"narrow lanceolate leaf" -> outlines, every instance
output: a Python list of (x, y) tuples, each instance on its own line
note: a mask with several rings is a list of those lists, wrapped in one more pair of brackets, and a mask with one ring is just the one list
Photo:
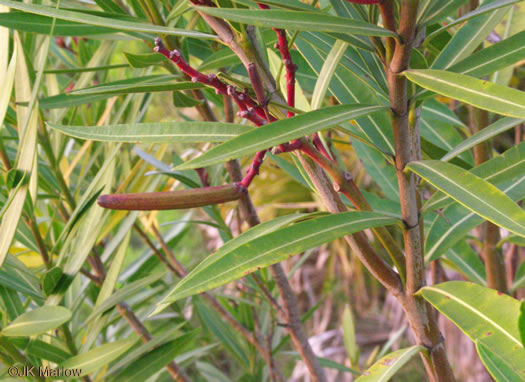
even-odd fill
[[(0, 128), (3, 124), (4, 118), (8, 107), (9, 101), (12, 91), (15, 75), (17, 59), (17, 51), (16, 46), (13, 49), (12, 56), (6, 71), (4, 73), (0, 73), (4, 79), (3, 82), (2, 89), (0, 92)], [(6, 37), (7, 42), (5, 43), (6, 47), (5, 53), (7, 57), (8, 38), (9, 40), (8, 34)]]
[[(493, 376), (498, 375), (496, 368), (500, 368), (501, 361), (504, 360), (504, 369), (512, 372), (509, 378), (502, 381), (522, 381), (525, 374), (525, 350), (520, 338), (518, 323), (520, 312), (520, 301), (494, 290), (473, 283), (455, 281), (422, 288), (419, 293), (436, 308), (453, 322), (470, 338), (475, 342), (485, 365)], [(520, 376), (517, 380), (511, 376)]]
[(331, 241), (337, 238), (366, 229), (381, 226), (395, 224), (397, 219), (370, 212), (349, 212), (330, 215), (305, 221), (258, 237), (243, 244), (224, 254), (219, 252), (205, 260), (207, 266), (199, 266), (191, 272), (162, 300), (154, 313), (161, 311), (170, 303), (176, 300), (209, 290), (242, 277), (260, 268), (268, 266), (284, 260), (290, 256)]
[(91, 350), (85, 353), (74, 356), (66, 360), (61, 364), (59, 366), (65, 369), (81, 369), (80, 376), (83, 376), (95, 371), (116, 359), (130, 348), (134, 344), (134, 340), (127, 339), (125, 340), (121, 340), (105, 344), (97, 348)]
[(504, 115), (519, 118), (525, 118), (525, 92), (468, 76), (443, 70), (437, 70), (429, 69), (427, 70), (409, 70), (405, 72), (406, 77), (411, 81), (427, 89), (442, 95), (456, 99), (485, 110)]
[(424, 25), (428, 25), (439, 21), (443, 19), (458, 10), (467, 0), (440, 0), (436, 1), (428, 0), (424, 0), (418, 10), (418, 18), (420, 19), (419, 24)]
[(86, 325), (99, 315), (111, 309), (121, 302), (135, 295), (150, 285), (162, 278), (165, 274), (164, 272), (160, 272), (127, 284), (113, 293), (113, 294), (98, 305), (94, 307), (90, 315), (86, 319), (82, 326)]
[(285, 143), (295, 139), (303, 137), (328, 128), (340, 123), (376, 112), (385, 110), (385, 106), (351, 105), (340, 105), (310, 112), (291, 118), (274, 122), (252, 131), (241, 135), (225, 143), (215, 147), (201, 156), (196, 158), (177, 167), (176, 169), (189, 169), (202, 167), (234, 159), (260, 151), (282, 143)]
[(525, 38), (525, 30), (479, 51), (450, 67), (448, 70), (458, 73), (460, 73), (478, 78), (510, 66), (524, 59), (525, 59), (525, 48), (523, 41)]
[(355, 329), (354, 318), (350, 306), (347, 304), (345, 307), (343, 314), (343, 320), (342, 324), (344, 345), (347, 352), (348, 358), (350, 362), (350, 367), (358, 367), (359, 359), (359, 354), (360, 352), (356, 342), (356, 334)]
[(191, 82), (183, 82), (167, 81), (163, 83), (152, 83), (115, 85), (109, 86), (105, 85), (74, 91), (69, 94), (74, 95), (115, 95), (135, 93), (141, 93), (158, 92), (171, 91), (190, 90), (203, 88), (203, 85)]
[(521, 342), (525, 347), (525, 301), (522, 301), (521, 303), (520, 312), (521, 310), (520, 318), (518, 322), (518, 325), (520, 329)]
[[(32, 110), (28, 110), (28, 107), (21, 106), (17, 107), (17, 114), (18, 130), (20, 135), (16, 167), (19, 171), (31, 173), (33, 169), (35, 162), (34, 158), (37, 144), (37, 128), (38, 116), (36, 106)], [(3, 264), (16, 231), (29, 187), (28, 183), (21, 186), (21, 187), (11, 191), (9, 196), (11, 202), (4, 214), (0, 226), (0, 266)], [(15, 93), (17, 102), (28, 102), (31, 98), (31, 92), (30, 79), (24, 56), (19, 52), (23, 52), (23, 47), (16, 31), (14, 48), (18, 53), (16, 61), (15, 80)], [(28, 175), (33, 179), (33, 175)]]
[(281, 10), (270, 10), (236, 9), (205, 7), (195, 7), (200, 11), (221, 18), (232, 21), (263, 27), (277, 28), (300, 31), (319, 32), (327, 32), (342, 33), (354, 35), (381, 36), (385, 36), (396, 37), (396, 34), (388, 30), (366, 22), (314, 12), (293, 11)]
[[(53, 18), (34, 14), (14, 12), (8, 13), (0, 13), (0, 25), (8, 28), (25, 32), (30, 32), (49, 35), (52, 28)], [(115, 29), (78, 23), (65, 20), (56, 20), (53, 32), (53, 36), (82, 36), (115, 33)]]
[(180, 142), (188, 143), (207, 142), (222, 142), (227, 141), (251, 130), (248, 126), (227, 123), (213, 122), (205, 122), (198, 121), (194, 122), (168, 122), (127, 124), (104, 126), (68, 126), (49, 123), (47, 125), (68, 135), (74, 137), (88, 140), (112, 142), (149, 143), (157, 143)]
[(325, 97), (326, 93), (336, 69), (349, 44), (341, 40), (337, 40), (332, 49), (328, 55), (317, 80), (312, 97), (311, 108), (315, 110), (320, 108)]
[(517, 271), (516, 272), (514, 282), (513, 282), (511, 290), (514, 291), (525, 286), (525, 262), (522, 262)]
[(116, 382), (139, 381), (146, 380), (164, 367), (186, 348), (186, 346), (194, 341), (197, 333), (195, 330), (184, 334), (176, 339), (165, 343), (157, 347), (141, 357), (141, 358), (130, 364), (116, 376), (112, 380)]
[(110, 19), (94, 15), (73, 11), (60, 9), (34, 4), (27, 4), (15, 1), (7, 0), (0, 0), (0, 4), (6, 5), (11, 8), (26, 12), (51, 17), (55, 17), (58, 19), (71, 21), (80, 23), (111, 28), (121, 31), (136, 32), (140, 32), (156, 34), (175, 35), (192, 37), (197, 38), (216, 39), (216, 36), (211, 35), (204, 33), (181, 29), (159, 26), (145, 23), (125, 21), (116, 19)]
[(463, 240), (458, 243), (452, 248), (448, 250), (445, 256), (452, 263), (465, 275), (467, 280), (477, 283), (484, 286), (487, 286), (485, 267), (479, 256), (470, 246), (467, 242)]
[[(452, 38), (441, 51), (438, 56), (432, 64), (432, 69), (446, 69), (464, 59), (467, 59), (479, 46), (502, 20), (507, 13), (507, 9), (499, 9), (484, 15), (480, 16), (470, 20), (454, 34)], [(457, 0), (446, 0), (450, 2), (454, 2)], [(432, 2), (438, 4), (438, 2)]]
[[(472, 229), (483, 223), (484, 219), (455, 202), (443, 211), (443, 216), (436, 219), (427, 235), (425, 245), (425, 260), (427, 263), (436, 259), (457, 243), (459, 241), (464, 239)], [(525, 174), (523, 174), (515, 180), (500, 186), (501, 190), (515, 202), (522, 200), (525, 196)]]
[(72, 314), (68, 309), (58, 306), (44, 306), (25, 313), (18, 317), (10, 324), (1, 331), (0, 334), (4, 336), (30, 336), (39, 335), (56, 328), (69, 320)]
[[(480, 177), (488, 182), (497, 186), (516, 177), (523, 175), (525, 172), (525, 141), (515, 146), (513, 146), (502, 154), (491, 159), (471, 169), (470, 172), (475, 175)], [(426, 211), (433, 210), (445, 207), (451, 203), (451, 199), (447, 196), (441, 193), (436, 193), (422, 206), (422, 211)]]
[(423, 346), (416, 345), (409, 348), (398, 350), (385, 356), (379, 360), (359, 377), (355, 382), (385, 382), (389, 381), (391, 377), (403, 367), (409, 360), (420, 352), (425, 351)]
[[(448, 23), (444, 26), (428, 35), (427, 39), (431, 39), (431, 38), (447, 29), (473, 18), (495, 10), (500, 8), (507, 7), (511, 5), (516, 4), (522, 0), (497, 0), (484, 5), (468, 13), (463, 16), (458, 18), (452, 22)], [(427, 25), (435, 20), (426, 20), (422, 25)], [(457, 0), (450, 3), (456, 3), (456, 9), (459, 8)]]
[(516, 126), (525, 122), (525, 119), (505, 117), (500, 119), (494, 123), (479, 131), (455, 147), (440, 159), (443, 161), (447, 161), (455, 157), (477, 145), (486, 141)]
[(420, 161), (409, 163), (408, 168), (426, 180), (442, 192), (448, 195), (468, 209), (499, 226), (504, 228), (521, 236), (525, 236), (525, 212), (498, 188), (470, 172), (451, 164), (439, 161)]

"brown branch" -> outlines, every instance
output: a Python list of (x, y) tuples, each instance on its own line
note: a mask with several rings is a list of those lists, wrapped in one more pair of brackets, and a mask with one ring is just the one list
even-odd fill
[(425, 271), (422, 230), (419, 209), (420, 202), (417, 190), (416, 179), (413, 174), (405, 172), (405, 167), (412, 159), (412, 143), (414, 138), (410, 129), (409, 116), (409, 104), (407, 92), (407, 79), (401, 74), (404, 70), (408, 69), (412, 47), (416, 34), (416, 23), (419, 0), (403, 0), (401, 3), (399, 35), (391, 62), (387, 67), (387, 77), (388, 81), (395, 152), (395, 165), (399, 188), (402, 218), (404, 223), (404, 228), (403, 232), (405, 247), (407, 279), (405, 295), (399, 299), (407, 316), (418, 343), (428, 348), (428, 354), (423, 357), (427, 373), (432, 381), (447, 382), (454, 381), (454, 377), (447, 359), (441, 334), (437, 326), (437, 321), (430, 305), (424, 301), (422, 297), (413, 295), (425, 284)]
[[(295, 345), (311, 374), (313, 381), (320, 382), (326, 381), (326, 377), (308, 341), (300, 320), (300, 315), (297, 303), (297, 299), (290, 285), (286, 275), (280, 263), (270, 266), (270, 271), (280, 291), (285, 313), (283, 319), (286, 320), (289, 333)], [(257, 213), (248, 193), (245, 193), (244, 197), (241, 198), (239, 203), (241, 214), (250, 227), (254, 227), (260, 223)], [(227, 163), (226, 167), (234, 181), (240, 181), (243, 177), (237, 161), (231, 161)]]

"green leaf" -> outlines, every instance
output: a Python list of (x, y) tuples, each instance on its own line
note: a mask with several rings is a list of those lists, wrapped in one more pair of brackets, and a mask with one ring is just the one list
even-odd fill
[(474, 134), (455, 147), (440, 159), (443, 161), (447, 161), (455, 157), (477, 145), (486, 141), (493, 137), (510, 129), (520, 124), (525, 122), (525, 119), (505, 117), (486, 127)]
[(348, 357), (350, 361), (350, 366), (355, 368), (359, 368), (359, 348), (356, 342), (356, 335), (353, 315), (350, 306), (347, 304), (344, 309), (342, 326), (343, 330), (343, 337), (345, 348), (347, 352)]
[(496, 187), (479, 177), (454, 165), (439, 161), (419, 161), (409, 163), (408, 168), (426, 180), (442, 192), (448, 195), (465, 207), (470, 210), (493, 223), (519, 235), (525, 236), (525, 212), (518, 206), (506, 195)]
[(409, 348), (398, 350), (385, 356), (379, 360), (358, 378), (357, 377), (356, 382), (386, 382), (408, 362), (413, 357), (419, 353), (426, 351), (423, 346), (416, 345)]
[(69, 321), (72, 315), (68, 309), (58, 306), (44, 306), (39, 308), (29, 311), (16, 318), (13, 322), (3, 329), (0, 333), (4, 336), (30, 336), (39, 335), (56, 328), (66, 322)]
[[(328, 242), (340, 237), (370, 228), (394, 224), (399, 220), (371, 212), (348, 212), (346, 213), (334, 214), (301, 222), (243, 243), (240, 247), (232, 244), (233, 250), (224, 252), (220, 248), (217, 253), (207, 258), (204, 266), (199, 265), (182, 280), (176, 286), (159, 304), (154, 314), (159, 312), (168, 304), (179, 299), (212, 289), (242, 277), (261, 268), (277, 263), (293, 255)], [(238, 236), (239, 240), (244, 241), (243, 235)]]
[(157, 347), (129, 365), (116, 376), (112, 380), (116, 382), (133, 381), (146, 381), (150, 376), (154, 375), (174, 359), (176, 355), (182, 352), (186, 346), (194, 341), (198, 330), (193, 330), (193, 331), (186, 333), (174, 340), (168, 342)]
[(42, 108), (49, 109), (70, 107), (93, 102), (110, 98), (116, 95), (126, 95), (132, 93), (143, 93), (200, 89), (206, 87), (200, 83), (184, 82), (177, 82), (180, 77), (170, 76), (149, 76), (145, 78), (131, 78), (101, 85), (76, 90), (66, 94), (61, 94), (40, 99), (40, 105)]
[(39, 281), (33, 272), (29, 269), (19, 260), (11, 255), (7, 255), (3, 265), (0, 269), (0, 285), (2, 285), (30, 297), (38, 304), (42, 303), (44, 299), (39, 286)]
[[(11, 96), (14, 82), (17, 65), (17, 49), (15, 44), (13, 50), (12, 55), (7, 68), (4, 73), (0, 73), (3, 77), (3, 82), (2, 89), (0, 92), (0, 126), (4, 125), (3, 124), (4, 120)], [(9, 35), (7, 31), (4, 42), (6, 50), (8, 48), (9, 40)], [(7, 58), (5, 62), (7, 63)], [(7, 53), (5, 53), (7, 57)]]
[(116, 359), (128, 350), (135, 342), (136, 340), (126, 339), (124, 340), (120, 340), (102, 345), (85, 353), (74, 356), (66, 360), (61, 364), (59, 366), (65, 369), (81, 369), (80, 377), (95, 371)]
[(446, 252), (446, 258), (453, 264), (466, 276), (467, 280), (477, 283), (486, 287), (487, 285), (485, 268), (479, 256), (470, 246), (466, 241), (460, 241), (453, 247)]
[(477, 351), (483, 364), (484, 364), (489, 372), (496, 382), (525, 381), (525, 378), (522, 371), (521, 373), (503, 357), (499, 354), (493, 351), (481, 341), (475, 341)]
[(49, 295), (53, 294), (54, 290), (62, 276), (63, 276), (63, 272), (61, 268), (57, 266), (55, 266), (45, 273), (43, 278), (42, 285), (42, 289), (45, 295), (49, 296)]
[[(443, 217), (439, 216), (433, 224), (427, 236), (425, 244), (425, 261), (428, 262), (438, 258), (456, 243), (466, 237), (472, 229), (484, 222), (484, 219), (455, 202), (443, 211)], [(514, 201), (519, 201), (525, 197), (525, 175), (521, 175), (518, 179), (507, 183), (500, 188), (506, 194)]]
[[(368, 104), (388, 104), (387, 100), (383, 94), (384, 81), (382, 79), (384, 75), (384, 70), (379, 68), (372, 56), (360, 59), (369, 52), (364, 53), (360, 50), (349, 46), (345, 55), (336, 70), (329, 87), (330, 92), (334, 95), (341, 104), (353, 104), (357, 103)], [(394, 153), (393, 136), (389, 114), (385, 111), (356, 119), (357, 126), (347, 124), (341, 124), (342, 129), (349, 125), (353, 136), (359, 135), (366, 143), (377, 147), (385, 153)], [(324, 34), (304, 32), (300, 33), (295, 43), (298, 49), (317, 76), (321, 71), (327, 56), (336, 40)], [(368, 69), (368, 63), (373, 64), (373, 68)], [(373, 73), (378, 73), (372, 77)]]
[(520, 318), (518, 322), (518, 325), (520, 329), (521, 342), (525, 347), (525, 301), (523, 301), (521, 302), (520, 311), (521, 311)]
[(464, 59), (467, 59), (478, 48), (501, 21), (507, 13), (507, 9), (499, 9), (488, 14), (470, 20), (457, 32), (454, 35), (444, 48), (440, 51), (438, 56), (432, 64), (432, 69), (446, 69)]
[(525, 58), (525, 47), (523, 43), (525, 36), (525, 30), (490, 46), (486, 48), (479, 50), (463, 60), (452, 66), (448, 70), (479, 78), (514, 64)]
[(318, 77), (312, 97), (311, 106), (312, 110), (318, 109), (321, 107), (330, 83), (337, 67), (347, 49), (348, 45), (345, 41), (337, 40), (329, 53)]
[(70, 94), (74, 96), (79, 95), (114, 95), (134, 93), (140, 93), (159, 92), (168, 91), (191, 90), (203, 88), (204, 86), (200, 84), (191, 82), (176, 82), (173, 80), (164, 80), (161, 84), (157, 79), (157, 81), (138, 84), (125, 84), (119, 85), (113, 84), (99, 85), (95, 87), (72, 91)]
[(82, 126), (67, 126), (48, 123), (48, 126), (60, 131), (65, 134), (78, 138), (89, 140), (112, 142), (149, 143), (184, 142), (223, 142), (236, 137), (252, 129), (248, 126), (218, 122), (197, 122), (167, 122), (147, 123), (129, 124), (106, 126), (94, 126), (90, 127)]
[(425, 88), (437, 93), (459, 100), (485, 110), (504, 115), (519, 118), (525, 118), (525, 92), (504, 86), (481, 80), (469, 76), (442, 70), (437, 70), (429, 69), (427, 70), (409, 70), (404, 72), (406, 77), (411, 81)]
[[(8, 13), (0, 13), (0, 25), (11, 29), (26, 32), (30, 32), (50, 35), (53, 18), (39, 15), (16, 12), (10, 12)], [(53, 32), (53, 36), (86, 36), (91, 35), (115, 33), (115, 29), (108, 27), (97, 26), (63, 20), (56, 20)], [(109, 18), (106, 21), (111, 22)]]
[(522, 380), (525, 372), (525, 350), (520, 338), (518, 323), (520, 312), (520, 301), (494, 290), (473, 283), (457, 281), (452, 281), (429, 287), (424, 287), (418, 292), (437, 309), (459, 327), (471, 340), (475, 342), (486, 367), (494, 376), (500, 374), (496, 371), (501, 368), (501, 362), (505, 363), (504, 369), (521, 379), (515, 379), (511, 376), (503, 381), (515, 381)]
[[(491, 184), (498, 185), (521, 175), (525, 172), (525, 141), (512, 147), (499, 156), (493, 158), (470, 170), (471, 173), (482, 178)], [(423, 206), (422, 211), (434, 210), (447, 206), (452, 201), (449, 197), (441, 193), (435, 193)]]
[(200, 297), (196, 296), (192, 301), (201, 323), (201, 327), (209, 330), (232, 355), (239, 360), (243, 367), (249, 367), (250, 362), (247, 356), (247, 351), (246, 346), (243, 346), (244, 342), (240, 340), (240, 336), (235, 329), (225, 323), (220, 317), (217, 312), (208, 307), (206, 304), (202, 303)]
[(240, 136), (213, 148), (197, 158), (176, 167), (176, 170), (199, 168), (237, 158), (280, 144), (285, 143), (328, 128), (340, 123), (379, 111), (385, 110), (384, 106), (339, 105), (310, 112), (291, 118), (274, 122)]
[(228, 20), (262, 27), (279, 28), (288, 30), (330, 32), (354, 35), (379, 36), (384, 36), (397, 37), (396, 34), (388, 30), (366, 22), (314, 12), (279, 10), (266, 10), (240, 9), (205, 7), (194, 7), (200, 11), (210, 15)]
[(141, 32), (156, 34), (183, 36), (208, 39), (216, 39), (216, 36), (194, 31), (159, 26), (150, 24), (112, 19), (110, 20), (107, 18), (74, 11), (65, 10), (34, 4), (27, 4), (9, 0), (0, 0), (0, 4), (5, 5), (11, 8), (30, 13), (51, 17), (55, 17), (58, 19), (115, 29), (120, 31)]
[(100, 314), (105, 312), (121, 302), (131, 297), (140, 291), (145, 289), (149, 285), (162, 278), (165, 274), (164, 272), (160, 272), (138, 280), (134, 282), (129, 283), (115, 292), (109, 297), (102, 302), (93, 309), (91, 313), (86, 319), (83, 324), (83, 326), (87, 325), (90, 321), (97, 317)]
[[(495, 10), (500, 8), (507, 7), (523, 0), (500, 0), (498, 1), (494, 1), (487, 4), (484, 4), (480, 7), (474, 10), (469, 12), (463, 16), (458, 18), (433, 32), (427, 36), (426, 40), (432, 39), (436, 35), (442, 32), (447, 29), (473, 18)], [(428, 18), (430, 19), (424, 21), (421, 26), (426, 25), (437, 21), (437, 19)], [(450, 1), (450, 3), (454, 4), (456, 10), (459, 6), (458, 1)]]
[(423, 0), (418, 10), (418, 17), (420, 25), (428, 25), (440, 21), (451, 14), (458, 10), (467, 0)]
[(127, 52), (123, 52), (126, 59), (130, 65), (135, 68), (143, 68), (148, 67), (154, 65), (161, 65), (165, 60), (164, 56), (160, 55), (156, 53), (144, 54), (134, 54)]
[(55, 363), (59, 363), (72, 356), (71, 354), (59, 347), (37, 339), (32, 338), (28, 342), (27, 350), (27, 354), (36, 357), (44, 359)]
[(172, 95), (173, 103), (175, 107), (182, 107), (180, 108), (189, 107), (194, 107), (198, 105), (204, 104), (204, 100), (198, 100), (194, 98), (187, 96), (181, 92), (175, 91), (174, 91)]
[(237, 64), (241, 62), (238, 56), (229, 48), (225, 47), (212, 54), (205, 59), (198, 68), (199, 72), (200, 71), (214, 70)]
[[(32, 111), (27, 107), (17, 106), (17, 116), (18, 130), (20, 134), (19, 145), (17, 156), (16, 168), (24, 172), (28, 171), (30, 179), (29, 184), (25, 184), (15, 190), (11, 190), (9, 197), (11, 201), (8, 208), (4, 213), (0, 227), (0, 268), (4, 261), (14, 237), (23, 209), (27, 194), (31, 187), (36, 194), (34, 187), (36, 179), (35, 163), (34, 158), (37, 146), (38, 110), (38, 105), (33, 105)], [(32, 93), (29, 74), (23, 52), (23, 47), (19, 37), (18, 32), (15, 32), (15, 39), (14, 50), (19, 54), (16, 59), (15, 90), (16, 102), (29, 102)], [(33, 197), (33, 192), (28, 193)]]
[(525, 261), (521, 263), (521, 264), (516, 272), (514, 281), (511, 289), (514, 291), (525, 286)]
[(316, 213), (308, 214), (296, 213), (278, 217), (269, 221), (259, 224), (233, 239), (228, 241), (213, 254), (213, 256), (209, 256), (196, 266), (192, 271), (195, 272), (202, 268), (206, 268), (211, 266), (223, 257), (232, 252), (241, 246), (250, 242), (262, 236), (267, 235), (278, 230), (279, 229), (301, 220), (303, 220), (320, 215), (324, 217), (325, 213)]

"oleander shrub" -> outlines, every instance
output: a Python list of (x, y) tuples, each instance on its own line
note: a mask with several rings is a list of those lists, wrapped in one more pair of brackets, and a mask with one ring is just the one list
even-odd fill
[(516, 0), (164, 0), (24, 1), (0, 0), (0, 358), (2, 378), (95, 380), (100, 381), (455, 381), (525, 381), (525, 221), (525, 148), (522, 137), (525, 118), (525, 2)]

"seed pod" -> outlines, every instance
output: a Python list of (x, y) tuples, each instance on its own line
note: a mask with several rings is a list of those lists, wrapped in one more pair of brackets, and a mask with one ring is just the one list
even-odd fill
[(382, 2), (384, 0), (346, 0), (349, 2), (359, 4), (378, 4)]
[(184, 209), (219, 204), (240, 199), (242, 195), (244, 188), (237, 184), (231, 184), (222, 186), (200, 188), (176, 191), (120, 194), (109, 194), (100, 196), (97, 201), (100, 206), (104, 208), (119, 210), (163, 210)]

